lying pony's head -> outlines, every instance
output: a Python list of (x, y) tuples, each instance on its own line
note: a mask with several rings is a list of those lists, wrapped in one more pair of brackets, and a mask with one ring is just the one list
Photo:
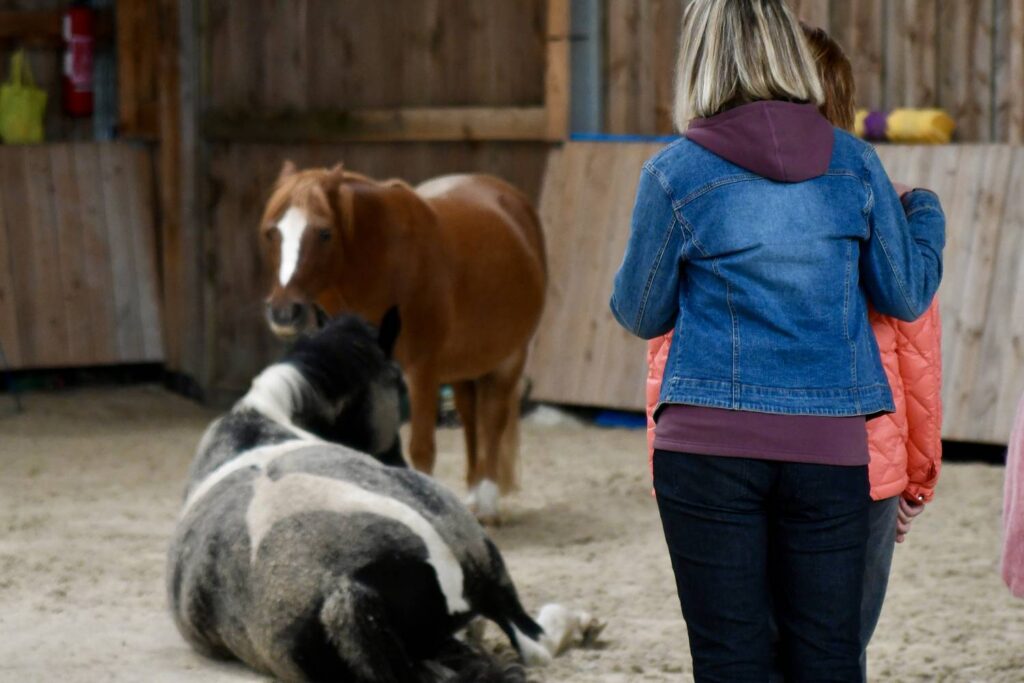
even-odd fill
[(268, 367), (253, 382), (251, 390), (241, 402), (242, 407), (255, 409), (274, 420), (291, 425), (326, 440), (343, 444), (357, 450), (374, 455), (390, 464), (402, 464), (399, 438), (401, 374), (391, 355), (400, 330), (400, 321), (397, 309), (393, 307), (385, 316), (378, 330), (356, 316), (343, 316), (334, 320), (320, 319), (321, 328), (313, 334), (300, 337), (281, 362)]

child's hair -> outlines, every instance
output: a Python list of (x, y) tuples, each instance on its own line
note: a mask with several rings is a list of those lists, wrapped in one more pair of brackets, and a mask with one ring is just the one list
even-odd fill
[(817, 67), (824, 95), (824, 101), (820, 107), (820, 111), (834, 126), (847, 130), (853, 130), (855, 122), (855, 85), (852, 66), (839, 44), (823, 29), (801, 24)]
[(692, 119), (712, 116), (729, 107), (760, 100), (781, 100), (809, 102), (822, 106), (824, 96), (813, 58), (796, 18), (784, 0), (691, 0), (684, 13), (676, 76), (675, 125), (683, 133)]

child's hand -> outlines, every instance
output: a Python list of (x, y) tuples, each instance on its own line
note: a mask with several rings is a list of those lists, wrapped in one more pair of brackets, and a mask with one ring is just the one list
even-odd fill
[(893, 182), (893, 186), (897, 193), (901, 198), (908, 193), (912, 191), (911, 187), (901, 183), (897, 182)]
[(902, 544), (910, 530), (911, 524), (914, 518), (921, 514), (924, 510), (925, 504), (916, 504), (902, 497), (899, 501), (896, 542)]

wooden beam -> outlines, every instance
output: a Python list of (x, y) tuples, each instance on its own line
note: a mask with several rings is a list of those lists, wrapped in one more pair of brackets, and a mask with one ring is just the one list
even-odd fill
[(547, 107), (425, 107), (420, 108), (370, 109), (348, 111), (294, 112), (290, 111), (262, 112), (210, 111), (203, 118), (203, 135), (211, 140), (280, 143), (294, 143), (453, 141), (540, 141), (550, 139), (552, 130)]
[(569, 0), (548, 0), (547, 21), (544, 107), (545, 111), (545, 139), (553, 141), (560, 141), (567, 138), (569, 130), (570, 100), (570, 5)]
[(159, 136), (158, 109), (162, 90), (158, 86), (161, 31), (166, 32), (170, 29), (160, 21), (160, 7), (149, 0), (119, 0), (116, 6), (119, 117), (119, 130), (122, 135), (139, 138), (154, 139)]
[[(63, 12), (58, 10), (46, 11), (24, 11), (6, 10), (0, 12), (0, 41), (13, 41), (36, 46), (62, 46), (64, 41), (62, 34)], [(95, 40), (99, 43), (109, 43), (113, 37), (113, 14), (111, 10), (95, 10)]]

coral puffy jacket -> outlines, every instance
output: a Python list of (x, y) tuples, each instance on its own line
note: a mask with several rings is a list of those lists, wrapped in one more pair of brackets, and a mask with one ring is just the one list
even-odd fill
[[(937, 299), (922, 317), (915, 322), (907, 323), (870, 311), (870, 321), (877, 340), (886, 374), (892, 390), (897, 412), (884, 415), (867, 423), (870, 457), (869, 474), (872, 498), (878, 500), (900, 495), (918, 502), (930, 502), (941, 467), (941, 436), (942, 414), (941, 391), (941, 330)], [(653, 455), (654, 424), (653, 412), (658, 402), (661, 384), (671, 342), (670, 334), (650, 341), (648, 347), (648, 374), (646, 390), (649, 452)]]

